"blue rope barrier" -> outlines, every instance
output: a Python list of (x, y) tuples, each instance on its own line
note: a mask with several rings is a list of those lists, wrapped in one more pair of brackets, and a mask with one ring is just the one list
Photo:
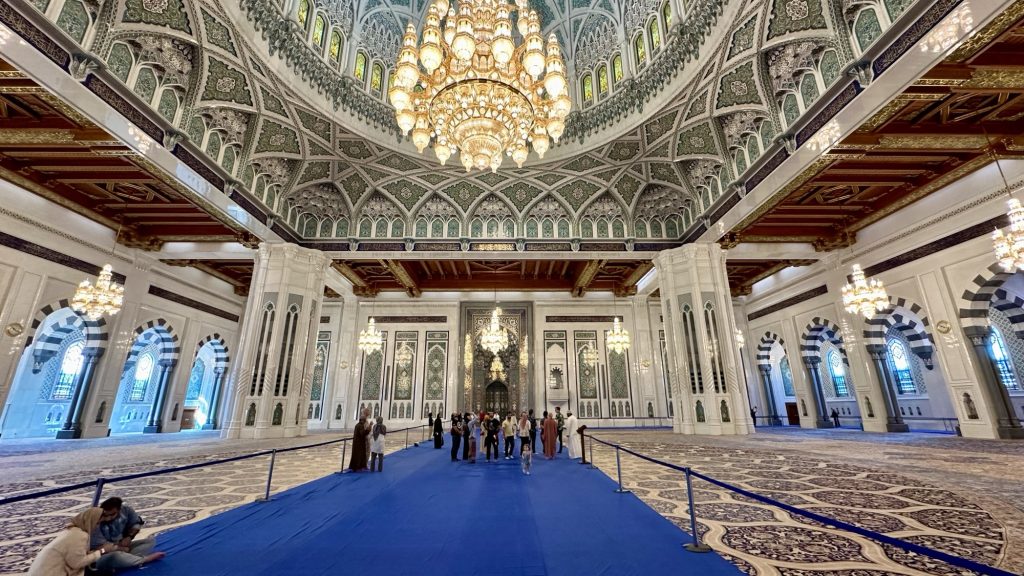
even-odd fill
[(801, 509), (724, 482), (702, 474), (689, 467), (685, 467), (662, 461), (636, 452), (616, 444), (607, 442), (591, 436), (593, 440), (611, 447), (616, 447), (632, 455), (652, 463), (685, 473), (689, 472), (693, 476), (725, 489), (763, 503), (771, 505), (800, 516), (850, 532), (915, 553), (939, 560), (955, 566), (990, 576), (1020, 576), (1015, 574), (974, 561), (859, 527), (842, 521)]
[(0, 498), (0, 506), (17, 502), (59, 494), (94, 487), (98, 480), (91, 481), (35, 492), (3, 498)]

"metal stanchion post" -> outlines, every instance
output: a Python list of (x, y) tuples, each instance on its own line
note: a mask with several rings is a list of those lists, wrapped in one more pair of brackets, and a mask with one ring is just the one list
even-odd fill
[(405, 433), (405, 448), (409, 448), (409, 430), (410, 429), (406, 428)]
[(93, 496), (92, 505), (94, 507), (99, 506), (100, 501), (105, 482), (105, 479), (101, 477), (97, 479), (95, 492)]
[(689, 509), (690, 523), (692, 538), (692, 542), (684, 545), (687, 550), (693, 552), (708, 552), (712, 549), (701, 542), (697, 527), (693, 495), (691, 473), (690, 468), (685, 468), (685, 474)]
[(618, 487), (615, 491), (617, 493), (629, 493), (630, 491), (623, 489), (622, 482), (621, 462), (620, 457), (620, 452), (619, 445), (615, 447), (617, 469)]
[(590, 442), (590, 452), (591, 456), (589, 469), (596, 469), (595, 460), (595, 454), (594, 450), (593, 437), (591, 437)]
[(275, 463), (277, 449), (272, 449), (271, 456), (268, 469), (268, 475), (264, 497), (257, 500), (260, 501), (266, 502), (270, 500), (270, 495), (273, 471)]
[(345, 473), (345, 464), (347, 448), (347, 442), (343, 441), (341, 443), (342, 447), (340, 467), (338, 473), (341, 474)]

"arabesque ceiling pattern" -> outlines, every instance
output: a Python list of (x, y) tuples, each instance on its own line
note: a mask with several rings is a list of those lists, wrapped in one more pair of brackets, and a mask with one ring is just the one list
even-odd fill
[[(606, 89), (595, 85), (591, 101), (583, 101), (581, 86), (559, 160), (524, 168), (469, 174), (414, 154), (397, 138), (392, 113), (379, 92), (386, 91), (386, 68), (375, 89), (373, 65), (390, 63), (404, 21), (420, 22), (425, 0), (224, 0), (29, 0), (30, 8), (51, 21), (98, 62), (85, 64), (86, 71), (123, 85), (126, 97), (151, 109), (153, 117), (178, 130), (170, 136), (219, 166), (220, 175), (240, 189), (261, 209), (306, 239), (485, 238), (567, 239), (603, 238), (679, 240), (758, 160), (843, 73), (848, 66), (911, 6), (914, 0), (684, 0), (621, 2), (602, 0), (550, 0), (530, 3), (542, 14), (547, 30), (561, 36), (575, 80), (605, 68), (610, 76)], [(368, 140), (353, 133), (355, 123), (375, 125), (381, 137)], [(621, 76), (612, 64), (617, 55), (623, 60)]]

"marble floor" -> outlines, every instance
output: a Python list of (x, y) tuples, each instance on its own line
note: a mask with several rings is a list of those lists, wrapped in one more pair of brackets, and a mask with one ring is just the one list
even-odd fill
[[(710, 476), (772, 498), (855, 524), (1019, 573), (1024, 569), (1024, 442), (980, 441), (930, 434), (875, 434), (842, 430), (827, 431), (771, 429), (746, 437), (680, 436), (667, 431), (599, 430), (598, 437), (673, 463), (689, 465)], [(853, 576), (970, 574), (964, 571), (839, 531), (698, 481), (694, 484), (699, 528), (708, 544), (750, 574), (777, 575)], [(268, 449), (311, 444), (341, 437), (320, 433), (297, 439), (252, 441), (222, 440), (214, 432), (150, 436), (137, 435), (82, 441), (0, 440), (0, 495), (18, 494), (103, 477), (206, 461)], [(124, 496), (147, 520), (146, 533), (158, 533), (252, 501), (265, 490), (268, 457), (262, 457), (108, 485), (103, 496)], [(65, 525), (67, 518), (89, 504), (91, 489), (0, 507), (0, 575), (23, 573), (38, 549)], [(689, 529), (685, 484), (681, 474), (623, 454), (623, 484), (659, 513)], [(272, 492), (287, 489), (337, 471), (341, 456), (338, 445), (281, 453), (275, 465)], [(596, 463), (601, 470), (615, 478), (614, 451), (598, 446)], [(404, 448), (404, 432), (389, 438), (388, 451)]]

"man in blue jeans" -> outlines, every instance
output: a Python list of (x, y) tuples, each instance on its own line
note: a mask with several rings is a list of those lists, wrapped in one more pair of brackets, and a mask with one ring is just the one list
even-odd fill
[(110, 572), (137, 567), (164, 557), (164, 552), (150, 552), (155, 545), (155, 538), (135, 539), (145, 521), (129, 506), (124, 505), (121, 498), (113, 497), (104, 501), (101, 505), (103, 512), (99, 524), (91, 536), (90, 549), (97, 549), (107, 543), (113, 543), (118, 547), (115, 551), (105, 554), (96, 562), (96, 569), (101, 572)]

